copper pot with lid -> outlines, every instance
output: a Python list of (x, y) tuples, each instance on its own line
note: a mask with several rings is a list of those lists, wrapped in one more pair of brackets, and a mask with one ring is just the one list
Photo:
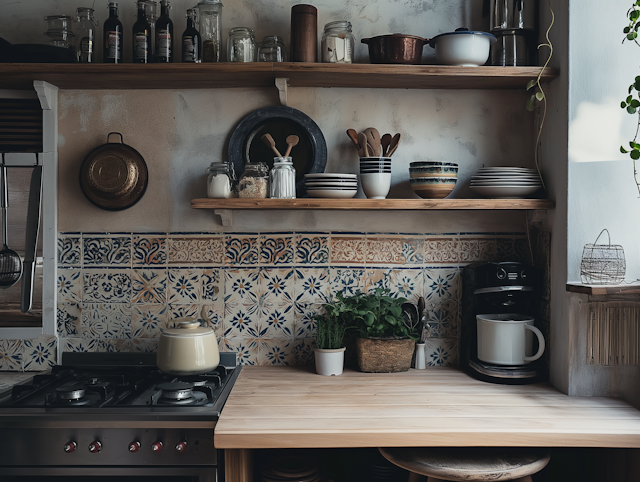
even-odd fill
[(369, 45), (369, 56), (371, 64), (420, 64), (422, 59), (423, 48), (430, 40), (418, 36), (399, 34), (391, 34), (362, 39), (361, 42)]
[[(83, 161), (80, 171), (80, 184), (83, 194), (96, 206), (106, 210), (117, 211), (126, 209), (132, 206), (141, 199), (146, 190), (148, 182), (148, 171), (145, 161), (137, 150), (123, 143), (123, 137), (121, 133), (112, 132), (107, 135), (107, 143), (99, 146), (90, 152)], [(112, 135), (120, 135), (120, 143), (108, 141)]]

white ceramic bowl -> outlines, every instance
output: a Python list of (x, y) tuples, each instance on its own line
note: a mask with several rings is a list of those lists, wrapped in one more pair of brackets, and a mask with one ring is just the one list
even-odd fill
[(306, 193), (311, 197), (320, 198), (324, 198), (347, 199), (352, 198), (357, 194), (357, 189), (309, 189)]
[(361, 185), (365, 195), (370, 199), (385, 199), (390, 189), (391, 173), (364, 173), (360, 175)]
[(475, 31), (470, 31), (466, 29), (459, 29), (454, 32), (441, 34), (431, 39), (429, 45), (435, 48), (436, 52), (436, 63), (443, 65), (463, 66), (467, 67), (484, 65), (488, 59), (491, 45), (496, 42), (496, 37), (490, 33)]

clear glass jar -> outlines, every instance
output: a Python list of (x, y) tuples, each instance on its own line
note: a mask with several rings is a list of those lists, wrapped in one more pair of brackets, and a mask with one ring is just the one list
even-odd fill
[(254, 33), (252, 29), (243, 27), (238, 27), (230, 29), (227, 47), (228, 61), (231, 62), (254, 62), (256, 57), (256, 43)]
[(270, 173), (270, 198), (279, 199), (296, 199), (296, 176), (295, 169), (293, 166), (291, 157), (276, 157), (274, 160), (274, 165)]
[(73, 33), (65, 31), (54, 31), (50, 30), (45, 32), (45, 36), (49, 37), (50, 39), (48, 42), (49, 45), (75, 50), (76, 37)]
[(234, 197), (236, 179), (233, 164), (229, 162), (214, 162), (205, 170), (209, 173), (207, 181), (207, 194), (209, 198), (218, 198), (225, 199)]
[(47, 26), (49, 31), (61, 31), (72, 32), (72, 24), (73, 20), (70, 16), (62, 15), (54, 15), (45, 17), (45, 19), (47, 22)]
[(149, 24), (151, 29), (150, 34), (150, 38), (151, 40), (148, 47), (149, 49), (149, 58), (151, 63), (155, 57), (154, 47), (155, 33), (155, 25), (158, 18), (158, 2), (154, 0), (145, 0), (146, 8), (145, 12), (147, 21)]
[(94, 17), (94, 10), (91, 8), (81, 7), (76, 9), (76, 16), (79, 23), (77, 31), (77, 40), (76, 51), (77, 61), (81, 63), (91, 63), (95, 61), (96, 35), (96, 28), (98, 24)]
[(202, 62), (221, 62), (221, 56), (222, 43), (221, 32), (221, 21), (223, 4), (218, 0), (204, 0), (197, 4), (199, 21), (198, 30), (200, 33), (202, 41)]
[(282, 37), (274, 36), (266, 36), (261, 43), (258, 44), (257, 57), (258, 62), (286, 62), (288, 59), (287, 52)]
[(254, 164), (247, 164), (238, 184), (238, 193), (240, 198), (267, 198), (268, 192), (269, 170), (268, 166), (264, 163), (258, 163)]
[(353, 59), (353, 54), (355, 46), (355, 39), (351, 32), (353, 27), (349, 21), (334, 21), (325, 25), (321, 41), (322, 58), (322, 62), (331, 63), (352, 63)]

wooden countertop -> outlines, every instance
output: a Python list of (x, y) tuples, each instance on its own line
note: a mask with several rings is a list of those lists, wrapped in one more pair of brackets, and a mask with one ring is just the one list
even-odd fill
[(342, 376), (326, 377), (315, 374), (312, 367), (248, 367), (242, 369), (215, 429), (215, 446), (228, 449), (411, 446), (495, 446), (612, 447), (640, 448), (640, 412), (622, 400), (606, 398), (568, 397), (547, 384), (515, 386), (490, 384), (475, 380), (457, 369), (438, 367), (393, 374), (369, 374), (346, 370)]

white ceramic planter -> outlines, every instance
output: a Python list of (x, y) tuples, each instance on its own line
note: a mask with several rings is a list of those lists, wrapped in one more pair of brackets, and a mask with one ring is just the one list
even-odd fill
[(343, 373), (344, 359), (344, 353), (346, 348), (334, 349), (316, 349), (314, 351), (316, 371), (319, 375), (330, 376), (340, 375)]

